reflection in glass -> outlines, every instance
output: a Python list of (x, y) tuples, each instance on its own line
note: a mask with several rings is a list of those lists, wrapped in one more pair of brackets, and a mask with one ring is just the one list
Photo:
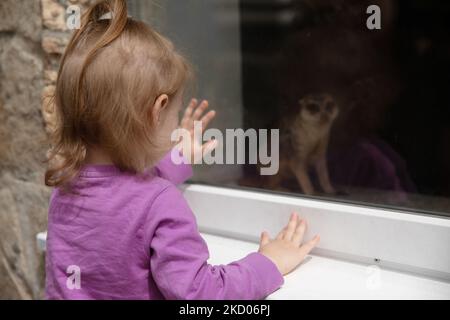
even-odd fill
[[(225, 186), (238, 186), (325, 197), (334, 200), (362, 202), (371, 205), (393, 206), (450, 215), (450, 19), (450, 2), (422, 0), (408, 1), (382, 0), (373, 1), (323, 0), (227, 0), (146, 1), (130, 0), (135, 16), (150, 23), (173, 39), (176, 44), (193, 62), (197, 69), (197, 91), (201, 98), (208, 98), (219, 116), (212, 125), (222, 130), (229, 128), (280, 128), (280, 172), (275, 176), (260, 176), (257, 165), (229, 165), (199, 166), (194, 181)], [(366, 27), (367, 7), (373, 3), (381, 8), (381, 30), (370, 30)]]

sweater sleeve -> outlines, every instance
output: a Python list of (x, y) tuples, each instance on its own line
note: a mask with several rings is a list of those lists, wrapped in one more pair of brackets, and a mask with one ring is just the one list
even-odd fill
[(160, 177), (165, 179), (171, 182), (176, 185), (180, 184), (192, 177), (193, 174), (192, 165), (183, 163), (179, 164), (175, 164), (172, 160), (171, 156), (172, 152), (176, 152), (178, 151), (172, 150), (157, 164), (155, 168), (156, 170), (156, 174)]
[(273, 262), (262, 254), (254, 252), (239, 260), (226, 265), (211, 265), (207, 263), (209, 253), (206, 243), (199, 233), (195, 217), (179, 190), (175, 186), (170, 186), (163, 191), (152, 204), (152, 215), (159, 217), (150, 242), (150, 259), (151, 273), (160, 290), (166, 299), (209, 300), (217, 299), (224, 300), (236, 299), (251, 300), (262, 299), (276, 290), (284, 283), (283, 277)]

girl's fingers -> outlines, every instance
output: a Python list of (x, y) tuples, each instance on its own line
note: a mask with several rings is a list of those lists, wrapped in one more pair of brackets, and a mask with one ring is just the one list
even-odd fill
[(208, 101), (204, 100), (197, 108), (194, 112), (192, 116), (192, 118), (194, 121), (200, 119), (200, 118), (204, 112), (208, 107), (209, 105)]
[(194, 110), (198, 103), (197, 99), (193, 98), (195, 99), (192, 99), (185, 111), (184, 116), (185, 117), (190, 118)]
[[(293, 219), (296, 219), (295, 212), (292, 212), (287, 226), (283, 228), (277, 236), (276, 239), (278, 240), (282, 240), (286, 239), (286, 233), (288, 230), (290, 224)], [(295, 222), (296, 224), (296, 221)]]
[(284, 240), (291, 241), (295, 230), (297, 226), (297, 222), (298, 218), (297, 214), (294, 212), (293, 212), (290, 217), (289, 223), (288, 224), (286, 228), (286, 231), (284, 235)]
[(194, 110), (198, 103), (197, 99), (192, 99), (185, 111), (181, 122), (181, 126), (186, 129), (188, 125), (191, 120), (191, 117)]
[(211, 111), (202, 117), (202, 116), (205, 111), (209, 106), (208, 100), (204, 100), (198, 105), (198, 99), (192, 99), (190, 103), (186, 109), (181, 122), (181, 127), (187, 129), (191, 129), (193, 126), (193, 122), (199, 120), (201, 117), (202, 126), (204, 130), (207, 127), (209, 123), (216, 115), (215, 111)]
[(215, 111), (210, 111), (204, 116), (203, 116), (201, 120), (202, 124), (202, 129), (205, 130), (212, 119), (215, 117), (216, 113)]
[(260, 246), (264, 246), (268, 244), (270, 242), (270, 238), (267, 232), (265, 231), (261, 233), (260, 242)]
[(292, 240), (296, 246), (300, 246), (303, 240), (303, 237), (306, 230), (306, 221), (302, 219), (298, 224), (293, 235)]
[(304, 257), (309, 254), (314, 247), (319, 243), (320, 239), (320, 238), (317, 234), (313, 239), (302, 245), (299, 249), (299, 253), (301, 257)]
[(277, 240), (281, 240), (284, 239), (284, 235), (286, 231), (286, 227), (282, 229), (278, 234), (276, 238)]

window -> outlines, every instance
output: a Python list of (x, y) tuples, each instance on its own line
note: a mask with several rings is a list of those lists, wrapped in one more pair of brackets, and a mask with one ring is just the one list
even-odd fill
[[(382, 207), (393, 207), (409, 212), (414, 211), (450, 216), (450, 19), (450, 3), (443, 1), (415, 0), (411, 1), (377, 0), (372, 1), (322, 0), (225, 0), (145, 1), (133, 0), (130, 4), (133, 17), (146, 21), (173, 40), (178, 48), (190, 59), (197, 70), (197, 96), (208, 99), (218, 114), (211, 126), (223, 130), (237, 128), (250, 129), (280, 129), (280, 170), (275, 176), (260, 176), (258, 164), (198, 166), (193, 182), (207, 184), (253, 189)], [(380, 29), (369, 29), (366, 23), (373, 13), (366, 11), (371, 4), (380, 7)]]

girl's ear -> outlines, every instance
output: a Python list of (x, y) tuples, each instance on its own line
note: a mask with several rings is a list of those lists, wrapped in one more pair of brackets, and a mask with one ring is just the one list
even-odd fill
[(153, 121), (155, 125), (158, 124), (161, 118), (161, 115), (167, 107), (169, 103), (169, 98), (167, 94), (161, 94), (156, 100), (153, 106), (152, 111), (152, 115)]

